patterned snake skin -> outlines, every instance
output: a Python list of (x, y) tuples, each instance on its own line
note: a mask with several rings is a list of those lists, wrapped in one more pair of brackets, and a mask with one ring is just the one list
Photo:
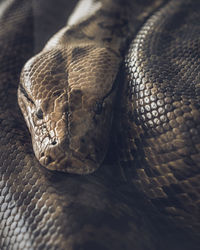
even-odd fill
[[(148, 42), (166, 53), (165, 58), (167, 66), (170, 60), (166, 56), (173, 52), (173, 40), (177, 28), (180, 32), (180, 39), (186, 47), (191, 41), (190, 48), (194, 48), (187, 55), (198, 55), (197, 37), (198, 27), (194, 25), (195, 19), (199, 17), (197, 3), (188, 7), (191, 2), (179, 6), (165, 7), (157, 14), (151, 18), (141, 30), (131, 46), (126, 61), (126, 68), (129, 75), (129, 86), (138, 100), (134, 104), (134, 109), (129, 110), (129, 99), (123, 102), (122, 114), (126, 115), (127, 123), (122, 122), (119, 129), (123, 129), (123, 137), (127, 131), (133, 147), (129, 152), (122, 152), (123, 158), (121, 162), (126, 180), (121, 178), (121, 172), (111, 150), (102, 166), (93, 174), (85, 176), (73, 175), (55, 172), (51, 172), (40, 166), (33, 153), (30, 138), (17, 104), (17, 88), (22, 67), (27, 60), (38, 51), (41, 43), (45, 43), (46, 39), (38, 38), (38, 47), (34, 43), (36, 28), (34, 7), (38, 5), (37, 1), (17, 0), (1, 0), (0, 5), (1, 12), (0, 17), (0, 95), (1, 99), (0, 106), (0, 249), (27, 249), (108, 250), (116, 249), (139, 250), (179, 250), (198, 249), (199, 245), (198, 194), (197, 172), (198, 134), (196, 135), (197, 141), (193, 139), (198, 128), (198, 114), (193, 116), (193, 111), (198, 109), (198, 91), (194, 99), (192, 86), (198, 86), (192, 72), (196, 76), (198, 58), (193, 60), (190, 67), (184, 66), (185, 74), (190, 74), (187, 78), (192, 85), (180, 97), (176, 102), (170, 103), (170, 85), (167, 80), (172, 79), (176, 83), (180, 81), (182, 75), (179, 71), (170, 75), (172, 65), (164, 68), (156, 60), (159, 56), (159, 52), (152, 46), (152, 53), (149, 57), (150, 62), (143, 55)], [(141, 83), (144, 77), (144, 83), (155, 95), (158, 103), (165, 107), (163, 115), (169, 119), (166, 106), (181, 103), (181, 107), (177, 107), (171, 110), (180, 120), (182, 116), (186, 130), (181, 135), (187, 135), (190, 130), (191, 135), (182, 139), (189, 143), (185, 151), (181, 147), (182, 155), (177, 158), (172, 158), (172, 154), (178, 152), (168, 143), (172, 141), (170, 134), (178, 131), (173, 127), (165, 132), (160, 130), (165, 128), (164, 124), (147, 128), (152, 121), (149, 117), (148, 112), (142, 112), (143, 93), (148, 93), (148, 89), (143, 91)], [(175, 26), (168, 44), (164, 34), (159, 44), (149, 42), (155, 35), (152, 30), (158, 33), (168, 22), (161, 22), (163, 15), (173, 14), (171, 10), (186, 16), (182, 23), (189, 23), (192, 31), (185, 39), (181, 35), (184, 28), (180, 22), (180, 27)], [(180, 162), (184, 158), (185, 168), (189, 178), (185, 181), (180, 182), (180, 187), (169, 183), (168, 172), (169, 166), (168, 162), (169, 157)], [(60, 6), (59, 11), (65, 12), (69, 7), (65, 1), (52, 1), (52, 6), (46, 11), (45, 1), (41, 0), (40, 5), (44, 4), (44, 10), (40, 9), (41, 13), (47, 15), (47, 20), (52, 20), (51, 15), (56, 7)], [(182, 196), (188, 198), (190, 203), (182, 202), (178, 213), (183, 220), (187, 219), (190, 211), (189, 223), (176, 221), (177, 205)], [(141, 55), (144, 65), (139, 64), (131, 58), (137, 58), (137, 46), (145, 48)], [(153, 141), (151, 149), (148, 145), (156, 136), (158, 130), (164, 138), (157, 148), (157, 143)], [(149, 159), (150, 151), (164, 156), (163, 162), (153, 163), (157, 160), (163, 158)], [(166, 85), (162, 85), (164, 89), (157, 89), (158, 82), (152, 79), (166, 78)], [(175, 217), (169, 217), (164, 210), (167, 206), (169, 212), (175, 211)], [(64, 25), (65, 20), (58, 20), (57, 30)], [(169, 89), (164, 98), (158, 92), (165, 93), (164, 88)], [(167, 199), (163, 199), (160, 193), (169, 195)], [(147, 16), (137, 24), (139, 28)], [(154, 67), (148, 67), (152, 62), (156, 63)], [(159, 189), (152, 183), (160, 183)], [(144, 36), (153, 36), (145, 41)], [(195, 169), (190, 174), (189, 166)], [(189, 179), (194, 172), (194, 181)], [(179, 115), (181, 109), (186, 116)], [(156, 174), (157, 179), (152, 176), (152, 172)], [(187, 194), (179, 190), (188, 190)], [(181, 50), (177, 56), (182, 57)], [(131, 148), (129, 140), (127, 149)], [(131, 165), (127, 165), (127, 161), (131, 161)], [(170, 121), (165, 121), (166, 127)], [(187, 150), (193, 150), (188, 155)], [(153, 169), (148, 171), (148, 165)], [(155, 23), (159, 24), (155, 30)], [(146, 95), (153, 98), (153, 94)], [(194, 103), (187, 103), (192, 99)], [(131, 131), (136, 131), (137, 136)], [(174, 145), (179, 145), (175, 140)], [(161, 173), (166, 173), (163, 178)], [(161, 74), (160, 78), (155, 74)], [(151, 105), (155, 104), (151, 99)], [(179, 175), (173, 175), (178, 179)], [(156, 168), (159, 163), (160, 169)], [(177, 79), (172, 77), (178, 75)], [(167, 152), (165, 156), (163, 149)]]
[[(173, 1), (149, 19), (140, 31), (131, 45), (125, 62), (126, 74), (128, 83), (123, 95), (130, 96), (122, 101), (123, 106), (124, 104), (121, 134), (127, 139), (118, 141), (126, 143), (118, 148), (126, 149), (121, 156), (121, 163), (127, 179), (132, 182), (149, 197), (154, 204), (161, 210), (169, 214), (176, 220), (200, 233), (200, 97), (199, 86), (200, 76), (199, 72), (200, 54), (199, 41), (200, 27), (197, 23), (200, 19), (200, 4), (195, 1)], [(127, 131), (125, 136), (122, 131)]]

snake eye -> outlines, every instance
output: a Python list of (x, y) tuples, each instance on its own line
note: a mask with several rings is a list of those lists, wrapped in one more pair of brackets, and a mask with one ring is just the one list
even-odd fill
[(103, 101), (101, 100), (102, 101), (97, 101), (95, 104), (94, 108), (94, 112), (98, 115), (102, 113), (103, 109)]
[(43, 119), (43, 113), (41, 109), (38, 109), (36, 113), (36, 117), (39, 119)]

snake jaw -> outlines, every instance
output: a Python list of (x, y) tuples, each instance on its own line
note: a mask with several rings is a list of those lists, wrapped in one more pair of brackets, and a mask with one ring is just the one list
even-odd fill
[(94, 172), (99, 166), (99, 164), (91, 159), (83, 159), (78, 157), (78, 154), (74, 153), (73, 151), (71, 152), (68, 150), (67, 154), (63, 154), (63, 157), (60, 158), (57, 156), (54, 161), (50, 156), (45, 156), (41, 157), (39, 161), (40, 161), (41, 164), (50, 170), (55, 170), (69, 173), (78, 174), (88, 174)]
[(50, 170), (54, 170), (71, 173), (80, 174), (86, 174), (94, 172), (99, 166), (100, 164), (96, 156), (95, 152), (92, 152), (92, 146), (88, 148), (91, 148), (90, 153), (86, 152), (80, 152), (80, 149), (75, 150), (71, 148), (70, 147), (69, 141), (67, 137), (65, 135), (65, 137), (62, 141), (58, 142), (54, 145), (51, 144), (49, 139), (46, 147), (44, 147), (44, 151), (41, 153), (37, 152), (37, 149), (35, 149), (35, 152), (38, 159), (41, 164)]

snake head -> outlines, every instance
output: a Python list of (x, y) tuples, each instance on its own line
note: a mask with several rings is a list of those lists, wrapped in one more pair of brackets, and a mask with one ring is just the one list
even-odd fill
[(18, 101), (32, 137), (33, 148), (36, 156), (42, 165), (51, 170), (55, 170), (79, 174), (86, 174), (95, 171), (100, 165), (104, 159), (108, 147), (112, 121), (113, 105), (116, 89), (114, 86), (114, 81), (118, 70), (119, 62), (119, 58), (116, 64), (116, 55), (104, 48), (97, 48), (88, 44), (87, 46), (69, 47), (58, 50), (52, 50), (43, 51), (28, 61), (22, 71), (20, 83), (18, 91)]

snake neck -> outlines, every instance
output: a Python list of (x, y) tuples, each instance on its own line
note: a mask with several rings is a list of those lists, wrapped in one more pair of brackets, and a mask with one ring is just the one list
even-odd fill
[(68, 21), (67, 26), (60, 30), (47, 44), (44, 48), (49, 49), (53, 45), (54, 47), (60, 44), (86, 44), (93, 45), (110, 49), (119, 57), (123, 56), (126, 48), (146, 19), (151, 13), (168, 1), (166, 0), (150, 0), (143, 4), (143, 1), (119, 0), (116, 1), (104, 0), (97, 1), (93, 0), (81, 0), (75, 9)]

